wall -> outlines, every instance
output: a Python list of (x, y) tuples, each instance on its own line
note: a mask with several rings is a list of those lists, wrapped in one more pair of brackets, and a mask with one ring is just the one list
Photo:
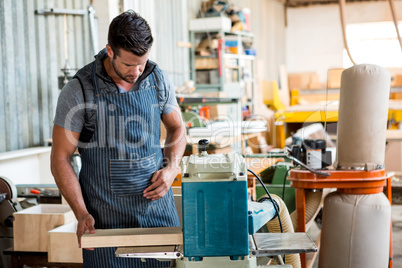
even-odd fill
[(51, 147), (36, 147), (8, 152), (0, 153), (0, 176), (10, 179), (13, 184), (56, 184), (50, 170), (50, 155)]
[[(150, 0), (146, 1), (134, 0), (123, 0), (123, 10), (132, 9), (138, 12), (148, 21), (151, 26), (155, 40), (152, 53), (150, 58), (155, 60), (160, 66), (168, 71), (177, 87), (189, 79), (190, 66), (189, 65), (189, 49), (177, 46), (178, 41), (188, 42), (188, 20), (196, 18), (201, 4), (202, 0)], [(257, 51), (256, 64), (257, 67), (256, 76), (257, 81), (268, 80), (277, 80), (279, 77), (279, 66), (286, 63), (285, 48), (285, 10), (283, 5), (280, 1), (272, 0), (232, 0), (231, 2), (236, 6), (240, 8), (249, 8), (251, 11), (251, 30), (254, 34), (254, 46)]]
[(65, 56), (67, 51), (70, 68), (76, 68), (82, 66), (92, 58), (90, 50), (90, 39), (87, 16), (67, 16), (68, 33), (67, 50), (65, 44), (64, 17), (52, 15), (47, 16), (34, 14), (36, 9), (64, 8), (71, 9), (85, 9), (88, 5), (89, 1), (74, 0), (70, 1), (42, 0), (1, 0), (0, 5), (0, 38), (1, 42), (0, 57), (0, 152), (13, 150), (45, 144), (44, 140), (50, 138), (52, 125), (57, 99), (59, 93), (58, 84), (58, 76), (62, 74), (61, 69), (65, 64)]
[[(340, 21), (339, 6), (332, 4), (330, 5), (319, 5), (307, 7), (293, 8), (288, 8), (287, 11), (286, 46), (287, 64), (288, 72), (318, 72), (321, 83), (325, 83), (327, 78), (327, 70), (331, 68), (343, 68), (343, 42), (341, 25)], [(392, 21), (391, 13), (389, 3), (385, 1), (379, 2), (365, 2), (347, 3), (345, 9), (346, 24), (370, 22)], [(402, 2), (395, 2), (396, 10), (396, 14), (402, 14)]]
[(137, 0), (123, 0), (123, 10), (131, 9), (137, 12), (148, 21), (151, 28), (154, 39), (154, 43), (151, 52), (150, 59), (154, 61), (163, 69), (167, 71), (175, 86), (180, 86), (189, 79), (189, 74), (190, 70), (189, 63), (189, 49), (184, 47), (177, 46), (177, 42), (188, 42), (187, 17), (188, 11), (187, 4), (187, 0), (149, 0), (145, 1)]
[[(90, 34), (87, 16), (67, 16), (67, 50), (65, 43), (64, 16), (48, 15), (35, 15), (35, 9), (65, 8), (70, 9), (87, 9), (90, 0), (70, 0), (66, 1), (50, 0), (1, 0), (0, 6), (0, 152), (8, 151), (30, 147), (44, 145), (46, 139), (51, 138), (52, 124), (59, 93), (58, 84), (58, 76), (62, 75), (61, 69), (65, 64), (65, 58), (68, 54), (69, 67), (77, 69), (91, 61), (95, 52), (92, 51)], [(98, 0), (93, 2), (98, 24), (97, 31), (99, 48), (105, 47), (108, 27), (111, 20), (123, 10), (130, 9), (137, 11), (148, 20), (152, 28), (155, 40), (151, 56), (162, 68), (168, 71), (175, 85), (179, 86), (189, 79), (189, 49), (176, 45), (179, 41), (188, 42), (188, 19), (196, 17), (201, 0)], [(284, 9), (282, 3), (272, 0), (235, 0), (234, 4), (240, 7), (247, 7), (251, 9), (251, 29), (255, 36), (255, 47), (257, 51), (257, 81), (278, 79), (279, 65), (285, 63)]]
[(93, 7), (95, 11), (95, 17), (97, 21), (97, 28), (98, 46), (99, 50), (104, 48), (107, 44), (107, 40), (108, 28), (110, 23), (114, 17), (121, 13), (122, 7), (118, 0), (98, 0), (93, 2)]

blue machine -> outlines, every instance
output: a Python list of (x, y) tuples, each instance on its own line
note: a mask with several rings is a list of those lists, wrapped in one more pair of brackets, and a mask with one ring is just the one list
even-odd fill
[[(121, 257), (141, 258), (172, 259), (176, 260), (176, 268), (209, 268), (213, 267), (226, 268), (257, 268), (257, 259), (262, 262), (268, 263), (267, 257), (275, 257), (280, 264), (273, 267), (292, 267), (284, 264), (280, 255), (313, 252), (318, 250), (306, 233), (256, 233), (260, 228), (276, 216), (276, 205), (269, 199), (258, 202), (249, 201), (247, 189), (247, 169), (245, 159), (236, 153), (207, 155), (205, 147), (209, 143), (204, 139), (198, 143), (203, 146), (203, 152), (199, 155), (193, 155), (183, 158), (181, 165), (182, 177), (182, 202), (183, 248), (179, 245), (166, 245), (166, 251), (160, 247), (134, 247), (124, 248), (116, 250), (116, 256)], [(272, 267), (269, 265), (263, 265), (258, 267)]]
[(182, 191), (183, 213), (183, 252), (186, 259), (193, 262), (200, 262), (205, 257), (213, 257), (226, 256), (230, 260), (243, 260), (249, 257), (249, 235), (254, 233), (275, 216), (275, 210), (271, 200), (260, 203), (248, 201), (247, 182), (247, 169), (245, 160), (237, 153), (207, 155), (205, 151), (200, 155), (192, 155), (182, 160)]

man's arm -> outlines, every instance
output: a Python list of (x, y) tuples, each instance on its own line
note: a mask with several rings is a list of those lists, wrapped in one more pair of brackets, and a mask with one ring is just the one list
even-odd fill
[(81, 247), (81, 237), (87, 229), (91, 233), (95, 233), (94, 226), (95, 222), (92, 216), (87, 211), (83, 198), (80, 185), (77, 177), (70, 163), (70, 159), (77, 147), (79, 137), (80, 133), (67, 130), (57, 125), (54, 125), (53, 132), (53, 140), (51, 156), (51, 170), (57, 185), (62, 194), (72, 209), (78, 221), (77, 230), (77, 235), (79, 247)]
[(155, 172), (151, 180), (152, 185), (144, 190), (144, 197), (150, 199), (155, 200), (163, 197), (167, 193), (178, 173), (180, 162), (184, 152), (186, 144), (185, 126), (184, 125), (179, 108), (177, 108), (168, 114), (162, 115), (162, 121), (166, 128), (167, 134), (164, 150), (165, 157), (168, 161), (166, 167), (160, 170)]

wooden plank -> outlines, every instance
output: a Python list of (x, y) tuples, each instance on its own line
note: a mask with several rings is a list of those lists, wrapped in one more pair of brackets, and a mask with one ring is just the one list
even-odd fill
[(82, 236), (81, 243), (83, 248), (113, 247), (155, 246), (170, 245), (181, 245), (183, 242), (182, 231), (182, 227), (161, 227), (157, 228), (139, 228), (117, 229), (97, 229), (95, 234), (85, 234)]
[(76, 230), (77, 222), (73, 222), (68, 224), (63, 225), (48, 232), (48, 262), (57, 263), (83, 263), (82, 254), (82, 250), (83, 249), (79, 248), (76, 234)]
[(19, 251), (48, 252), (48, 231), (65, 224), (75, 221), (75, 218), (73, 213), (68, 205), (46, 204), (42, 204), (14, 213), (13, 215), (15, 220), (14, 221), (13, 231), (14, 235), (14, 250)]
[(6, 112), (5, 105), (5, 98), (6, 94), (5, 89), (5, 81), (3, 73), (5, 72), (4, 67), (5, 63), (3, 53), (4, 55), (4, 49), (3, 47), (5, 43), (5, 12), (4, 1), (0, 1), (0, 49), (0, 104), (0, 152), (6, 151), (6, 137), (5, 110)]
[[(247, 168), (251, 170), (258, 175), (263, 171), (269, 167), (275, 164), (281, 160), (277, 158), (254, 158), (246, 157), (245, 160), (247, 164), (248, 167)], [(254, 177), (251, 173), (248, 173), (249, 178)]]
[(182, 190), (181, 186), (172, 186), (172, 191), (174, 195), (180, 195), (182, 194)]
[(33, 1), (24, 1), (25, 9), (24, 19), (26, 31), (25, 34), (25, 40), (26, 44), (30, 44), (25, 47), (26, 51), (26, 66), (29, 71), (26, 76), (27, 92), (27, 108), (29, 112), (28, 127), (30, 135), (29, 140), (30, 146), (40, 145), (40, 124), (38, 88), (38, 84), (37, 55), (36, 50), (37, 52), (36, 34), (37, 30), (35, 26), (35, 16), (34, 12), (35, 8)]

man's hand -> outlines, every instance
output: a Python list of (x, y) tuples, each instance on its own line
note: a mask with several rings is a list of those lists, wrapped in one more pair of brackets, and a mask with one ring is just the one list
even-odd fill
[[(77, 227), (77, 233), (76, 233), (78, 241), (79, 247), (80, 249), (81, 247), (81, 238), (83, 234), (87, 231), (89, 231), (90, 234), (94, 234), (95, 233), (95, 229), (94, 227), (95, 221), (93, 217), (88, 213), (87, 213), (80, 217), (79, 216)], [(92, 248), (86, 248), (92, 250), (94, 249)]]
[(151, 185), (143, 191), (143, 196), (148, 199), (150, 199), (153, 201), (162, 198), (169, 190), (178, 172), (178, 169), (173, 167), (168, 167), (163, 169), (162, 169), (155, 172), (151, 180)]

